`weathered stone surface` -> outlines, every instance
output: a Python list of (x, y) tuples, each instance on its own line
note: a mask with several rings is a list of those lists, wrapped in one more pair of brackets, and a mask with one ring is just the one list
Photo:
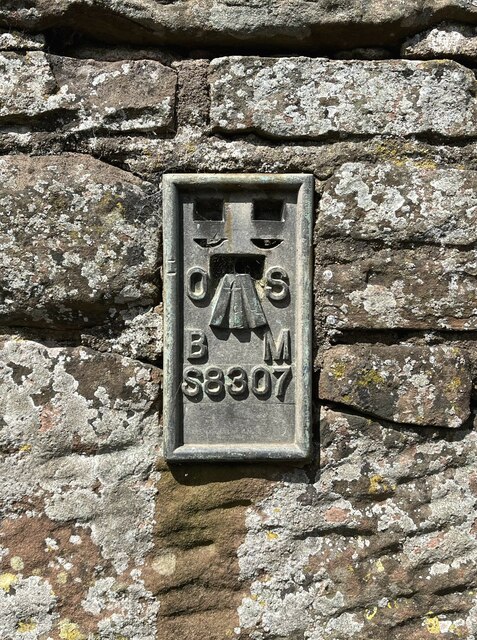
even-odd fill
[(2, 75), (2, 81), (0, 85), (0, 123), (11, 122), (21, 122), (66, 108), (72, 104), (74, 98), (67, 92), (66, 87), (60, 89), (57, 84), (52, 72), (46, 54), (40, 51), (31, 51), (24, 53), (10, 52), (0, 52), (0, 67)]
[(468, 245), (477, 241), (477, 173), (453, 168), (423, 168), (410, 164), (401, 167), (391, 163), (375, 165), (364, 163), (347, 163), (340, 168), (326, 184), (320, 202), (317, 231), (323, 237), (349, 237), (359, 240), (378, 240), (388, 244), (403, 242), (416, 242), (439, 243), (450, 245)]
[(109, 326), (103, 326), (88, 333), (82, 333), (82, 343), (102, 352), (108, 352), (126, 356), (148, 362), (156, 363), (163, 353), (163, 333), (162, 304), (156, 307), (148, 308), (136, 308), (128, 310), (120, 311)]
[(154, 517), (154, 463), (157, 455), (159, 411), (159, 370), (124, 357), (100, 354), (86, 348), (47, 348), (31, 341), (5, 340), (0, 343), (0, 478), (1, 523), (0, 534), (2, 572), (0, 576), (0, 633), (3, 638), (33, 637), (75, 638), (119, 636), (147, 640), (153, 639), (157, 604), (141, 580), (141, 567), (151, 546)]
[(403, 37), (439, 22), (445, 14), (450, 19), (476, 20), (477, 8), (472, 0), (410, 0), (393, 4), (380, 0), (364, 3), (360, 0), (315, 0), (311, 2), (304, 0), (166, 0), (159, 2), (143, 0), (95, 0), (93, 5), (90, 0), (31, 0), (21, 3), (16, 0), (5, 0), (0, 9), (0, 21), (8, 27), (41, 29), (53, 26), (67, 26), (94, 36), (100, 40), (145, 43), (173, 43), (191, 46), (243, 44), (250, 45), (266, 44), (270, 47), (320, 48), (331, 47), (347, 48), (399, 43)]
[(250, 509), (247, 518), (248, 535), (238, 551), (242, 579), (253, 582), (240, 607), (240, 639), (305, 638), (312, 640), (374, 640), (385, 638), (396, 640), (422, 640), (434, 637), (472, 639), (477, 627), (477, 547), (475, 510), (477, 495), (477, 433), (474, 428), (447, 432), (395, 427), (361, 417), (323, 409), (322, 414), (320, 467), (316, 470), (290, 472), (275, 488), (272, 495)]
[(125, 132), (130, 131), (173, 132), (176, 83), (176, 73), (171, 69), (154, 60), (126, 60), (114, 62), (89, 60), (80, 60), (66, 57), (52, 56), (51, 61), (56, 80), (62, 91), (73, 96), (72, 107), (79, 111), (79, 121), (72, 124), (74, 130), (102, 129)]
[(399, 423), (448, 427), (459, 427), (470, 417), (470, 401), (472, 382), (468, 363), (460, 350), (450, 346), (436, 346), (424, 347), (400, 345), (389, 346), (369, 345), (335, 346), (325, 352), (319, 387), (319, 393), (322, 400), (346, 404), (360, 411)]
[(305, 138), (318, 139), (328, 136), (387, 134), (400, 135), (434, 134), (453, 137), (476, 135), (477, 102), (475, 98), (476, 84), (474, 75), (470, 71), (454, 62), (378, 61), (345, 61), (305, 58), (265, 58), (232, 56), (211, 61), (211, 123), (215, 130), (231, 133), (254, 131), (263, 135), (284, 138)]
[(443, 23), (423, 33), (418, 34), (405, 42), (400, 50), (403, 57), (416, 58), (440, 58), (475, 59), (477, 56), (477, 28), (468, 25)]
[(45, 45), (44, 35), (38, 34), (39, 35), (26, 34), (13, 31), (9, 32), (0, 33), (0, 50), (9, 51), (22, 50), (43, 50)]
[(425, 246), (412, 249), (375, 249), (335, 241), (330, 246), (318, 243), (317, 254), (320, 261), (315, 272), (318, 315), (322, 316), (326, 325), (331, 328), (366, 328), (379, 329), (402, 328), (471, 330), (477, 328), (477, 254), (475, 250), (461, 251), (456, 248)]
[(119, 310), (134, 306), (151, 304), (157, 296), (160, 243), (159, 201), (154, 187), (129, 174), (87, 156), (65, 154), (61, 156), (33, 157), (20, 156), (1, 157), (0, 162), (0, 262), (2, 273), (0, 281), (0, 324), (30, 324), (41, 326), (93, 325), (113, 317)]

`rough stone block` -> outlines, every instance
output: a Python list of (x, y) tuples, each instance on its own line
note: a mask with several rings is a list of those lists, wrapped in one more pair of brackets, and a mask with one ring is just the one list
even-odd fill
[(445, 61), (427, 62), (405, 61), (344, 61), (306, 58), (302, 57), (279, 59), (235, 56), (213, 60), (211, 64), (211, 123), (215, 130), (230, 133), (252, 131), (277, 138), (303, 138), (318, 139), (328, 136), (388, 134), (406, 136), (428, 134), (450, 137), (470, 136), (476, 134), (477, 103), (475, 99), (476, 82), (473, 73), (454, 62)]
[(45, 45), (44, 35), (40, 34), (36, 35), (20, 33), (15, 31), (0, 33), (0, 50), (9, 51), (43, 50)]
[(241, 635), (245, 638), (308, 638), (312, 640), (422, 640), (427, 637), (471, 637), (476, 624), (477, 548), (475, 507), (477, 492), (476, 460), (477, 431), (471, 427), (443, 434), (442, 430), (408, 428), (342, 412), (322, 409), (320, 431), (321, 448), (319, 468), (312, 477), (309, 469), (290, 471), (276, 486), (270, 496), (250, 508), (247, 517), (247, 536), (238, 551), (242, 581), (252, 581), (239, 609)]
[(391, 245), (402, 242), (421, 242), (451, 245), (468, 245), (477, 241), (477, 172), (448, 168), (421, 168), (413, 165), (399, 166), (392, 164), (347, 163), (340, 168), (326, 184), (320, 201), (317, 228), (318, 235), (326, 238), (343, 237), (369, 241), (378, 240)]
[(394, 328), (475, 330), (477, 325), (477, 253), (474, 249), (461, 251), (456, 248), (425, 246), (397, 250), (389, 248), (379, 250), (336, 241), (328, 245), (318, 243), (317, 254), (321, 261), (315, 271), (317, 298), (317, 313), (321, 315), (327, 327), (341, 329), (361, 328), (368, 329), (389, 329)]
[(320, 378), (319, 393), (322, 400), (336, 402), (350, 406), (362, 412), (400, 423), (448, 427), (460, 427), (469, 417), (472, 382), (469, 365), (460, 350), (449, 346), (436, 346), (424, 347), (400, 345), (391, 346), (369, 345), (336, 346), (325, 352), (323, 367)]
[(435, 24), (444, 14), (470, 22), (475, 19), (477, 8), (472, 0), (409, 0), (405, 2), (391, 3), (381, 0), (366, 2), (359, 0), (312, 0), (181, 0), (162, 0), (158, 3), (147, 0), (75, 0), (29, 0), (23, 3), (16, 0), (3, 0), (0, 10), (0, 22), (9, 28), (40, 29), (65, 26), (110, 42), (123, 42), (167, 44), (179, 44), (187, 46), (234, 45), (266, 45), (270, 49), (311, 48), (348, 48), (400, 43), (405, 36), (413, 34)]
[(160, 401), (160, 371), (125, 357), (101, 354), (85, 348), (48, 348), (36, 342), (6, 339), (0, 342), (0, 500), (2, 517), (0, 527), (0, 635), (4, 638), (20, 637), (21, 631), (61, 638), (112, 637), (116, 635), (147, 640), (153, 637), (158, 605), (144, 586), (142, 575), (144, 560), (151, 547), (154, 518), (154, 466), (157, 454)]
[(102, 352), (109, 352), (154, 363), (163, 355), (163, 326), (162, 305), (152, 308), (137, 307), (133, 309), (121, 311), (107, 327), (102, 326), (87, 333), (82, 333), (82, 340), (84, 344)]
[(176, 72), (154, 60), (127, 60), (115, 62), (76, 59), (64, 57), (51, 56), (51, 60), (56, 80), (62, 91), (74, 96), (73, 107), (79, 111), (80, 121), (73, 125), (76, 130), (96, 128), (123, 132), (136, 130), (140, 131), (171, 132), (174, 127), (175, 94), (176, 90)]
[(33, 118), (37, 118), (58, 110), (67, 108), (73, 104), (73, 97), (68, 94), (66, 87), (59, 89), (46, 56), (42, 51), (31, 51), (24, 53), (8, 52), (0, 52), (0, 70), (2, 78), (0, 85), (0, 123), (11, 122), (23, 122)]
[(415, 35), (404, 43), (401, 48), (401, 54), (404, 57), (415, 58), (440, 58), (475, 59), (477, 56), (477, 30), (474, 26), (449, 23), (443, 23), (425, 32)]
[(95, 325), (113, 317), (119, 310), (153, 303), (157, 297), (160, 254), (160, 224), (158, 195), (155, 187), (119, 169), (114, 168), (88, 156), (65, 154), (61, 156), (29, 157), (23, 155), (2, 157), (0, 161), (0, 266), (0, 324), (26, 324), (55, 327)]

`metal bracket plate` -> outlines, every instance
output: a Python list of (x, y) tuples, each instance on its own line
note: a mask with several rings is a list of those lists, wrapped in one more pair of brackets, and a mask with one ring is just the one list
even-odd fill
[(164, 418), (165, 455), (168, 460), (228, 460), (305, 459), (310, 453), (311, 394), (312, 240), (313, 198), (313, 176), (298, 174), (276, 175), (251, 174), (173, 174), (164, 176), (164, 320), (165, 338), (164, 387), (165, 395)]

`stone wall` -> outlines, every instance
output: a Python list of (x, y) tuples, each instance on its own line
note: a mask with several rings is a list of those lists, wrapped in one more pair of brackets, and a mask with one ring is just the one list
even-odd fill
[[(0, 637), (4, 640), (391, 640), (477, 639), (477, 436), (474, 426), (477, 371), (477, 3), (472, 0), (410, 0), (405, 2), (302, 0), (3, 0), (0, 9), (0, 451), (2, 518), (0, 522)], [(167, 465), (162, 458), (161, 176), (170, 172), (311, 172), (316, 177), (314, 455), (307, 465), (255, 464)]]

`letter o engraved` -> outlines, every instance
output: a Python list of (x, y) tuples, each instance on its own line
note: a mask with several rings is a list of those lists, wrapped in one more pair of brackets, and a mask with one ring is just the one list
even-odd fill
[(251, 371), (251, 388), (253, 393), (257, 396), (265, 396), (269, 394), (271, 390), (271, 379), (270, 372), (266, 368), (259, 366), (254, 366)]
[(289, 286), (287, 282), (288, 278), (288, 273), (281, 267), (275, 266), (269, 268), (266, 273), (266, 283), (265, 291), (268, 298), (274, 301), (280, 301), (286, 299), (289, 294)]
[(210, 367), (206, 369), (204, 379), (204, 390), (207, 395), (214, 397), (219, 396), (223, 393), (224, 389), (224, 375), (223, 371), (219, 368), (215, 367)]
[(227, 376), (231, 381), (231, 383), (227, 383), (226, 385), (230, 395), (234, 396), (238, 396), (242, 395), (248, 391), (248, 385), (247, 374), (243, 368), (236, 366), (230, 367), (227, 371)]
[(201, 267), (192, 267), (187, 272), (186, 280), (187, 284), (187, 293), (190, 299), (200, 301), (207, 297), (209, 281), (208, 275)]
[(189, 398), (193, 398), (197, 396), (201, 393), (202, 385), (202, 372), (198, 369), (194, 367), (190, 366), (185, 368), (183, 376), (183, 381), (181, 385), (182, 392)]

